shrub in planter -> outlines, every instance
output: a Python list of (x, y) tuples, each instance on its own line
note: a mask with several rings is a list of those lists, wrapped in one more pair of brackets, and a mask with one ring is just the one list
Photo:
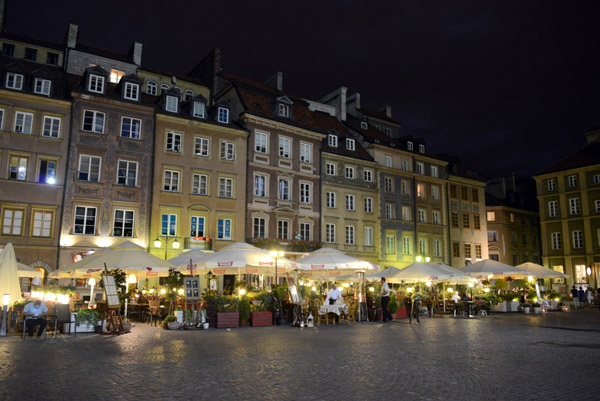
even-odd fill
[(237, 297), (227, 296), (218, 296), (216, 299), (217, 320), (216, 325), (217, 328), (226, 328), (239, 327), (239, 300)]
[(173, 315), (169, 315), (165, 317), (162, 322), (163, 324), (163, 329), (168, 329), (168, 323), (175, 322), (176, 322), (176, 317)]
[(239, 307), (240, 325), (243, 326), (249, 326), (249, 321), (251, 314), (251, 309), (250, 302), (247, 296), (244, 295), (239, 302)]
[(100, 319), (100, 311), (96, 309), (81, 308), (75, 311), (76, 315), (76, 325), (78, 326), (85, 325), (93, 327), (97, 326)]
[(395, 317), (394, 315), (397, 313), (399, 305), (398, 302), (398, 298), (397, 300), (396, 294), (392, 293), (390, 296), (390, 298), (388, 304), (388, 310), (393, 317)]

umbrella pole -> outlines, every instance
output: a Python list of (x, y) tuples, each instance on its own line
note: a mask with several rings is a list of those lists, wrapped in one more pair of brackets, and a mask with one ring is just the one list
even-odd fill
[(445, 281), (443, 284), (443, 309), (445, 313), (446, 311), (446, 290)]

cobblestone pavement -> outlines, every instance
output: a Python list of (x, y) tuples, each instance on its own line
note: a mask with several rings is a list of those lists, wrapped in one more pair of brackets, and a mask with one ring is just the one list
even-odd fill
[(569, 312), (552, 312), (544, 316), (527, 316), (520, 314), (500, 314), (478, 319), (452, 318), (423, 318), (421, 326), (398, 323), (367, 323), (314, 328), (270, 327), (196, 331), (168, 331), (142, 324), (136, 325), (129, 334), (118, 336), (80, 334), (75, 338), (64, 335), (56, 339), (24, 341), (13, 335), (0, 339), (0, 400), (155, 400), (241, 399), (378, 400), (382, 398), (408, 400), (531, 400), (600, 399), (600, 391), (596, 379), (600, 371), (600, 309)]

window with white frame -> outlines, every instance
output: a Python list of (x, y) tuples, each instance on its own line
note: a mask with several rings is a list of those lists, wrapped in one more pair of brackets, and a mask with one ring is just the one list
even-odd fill
[(579, 198), (571, 198), (570, 200), (569, 198), (570, 214), (573, 215), (578, 215), (580, 212), (580, 203)]
[(345, 177), (349, 179), (355, 179), (355, 168), (351, 166), (345, 166)]
[(139, 119), (128, 117), (122, 117), (121, 130), (121, 137), (136, 139), (140, 139), (141, 135), (141, 120)]
[(126, 82), (125, 84), (124, 97), (125, 99), (137, 101), (139, 97), (139, 85), (130, 82)]
[(364, 245), (367, 246), (372, 246), (374, 245), (373, 238), (373, 228), (371, 227), (364, 227)]
[(226, 198), (233, 198), (233, 178), (221, 177), (219, 179), (219, 197)]
[(361, 124), (361, 129), (368, 129), (368, 123), (364, 121), (361, 121), (360, 126)]
[(425, 184), (419, 183), (416, 187), (417, 193), (417, 197), (421, 198), (425, 198), (426, 196)]
[(395, 254), (396, 252), (396, 237), (393, 235), (386, 235), (386, 253), (389, 254)]
[(596, 213), (600, 213), (600, 200), (595, 200), (595, 211)]
[(208, 175), (204, 174), (194, 173), (192, 179), (192, 193), (196, 195), (208, 195)]
[(425, 151), (425, 145), (423, 144), (419, 144), (419, 153), (423, 153), (424, 155)]
[(290, 237), (290, 222), (287, 220), (278, 220), (278, 238), (283, 239), (289, 239)]
[(255, 132), (255, 152), (265, 154), (269, 153), (268, 152), (268, 135), (264, 133)]
[(22, 90), (23, 83), (24, 77), (23, 75), (10, 72), (8, 72), (6, 76), (5, 86), (8, 88), (18, 90)]
[(278, 199), (280, 200), (284, 200), (288, 201), (291, 200), (290, 197), (290, 180), (284, 179), (279, 179), (278, 184)]
[(441, 241), (439, 240), (435, 240), (433, 241), (434, 249), (434, 257), (441, 257)]
[(346, 238), (346, 245), (354, 245), (355, 243), (355, 226), (351, 225), (347, 225), (345, 228)]
[(254, 196), (265, 197), (267, 196), (267, 192), (266, 188), (267, 184), (267, 176), (263, 174), (255, 174), (254, 177)]
[(427, 240), (423, 238), (420, 238), (419, 241), (419, 253), (424, 256), (427, 255)]
[(311, 200), (312, 184), (304, 182), (300, 182), (300, 203), (306, 204), (310, 204)]
[(388, 156), (385, 156), (385, 161), (384, 163), (385, 167), (390, 167), (391, 169), (392, 165), (392, 157)]
[(88, 91), (98, 93), (103, 93), (104, 91), (104, 84), (105, 78), (101, 76), (91, 74), (89, 78), (88, 87)]
[(355, 210), (355, 196), (353, 195), (348, 195), (348, 193), (345, 197), (346, 201), (346, 210), (353, 211)]
[(55, 138), (59, 138), (60, 134), (61, 119), (57, 117), (44, 116), (44, 121), (42, 133), (43, 137)]
[(412, 221), (412, 216), (411, 207), (409, 206), (403, 206), (402, 209), (402, 220), (405, 221)]
[(9, 175), (9, 179), (14, 180), (18, 180), (25, 181), (27, 176), (28, 163), (29, 161), (28, 157), (22, 156), (15, 156), (10, 156)]
[(440, 212), (438, 211), (433, 211), (432, 214), (432, 223), (437, 225), (441, 224), (440, 216)]
[(75, 206), (75, 213), (73, 231), (74, 234), (85, 235), (95, 235), (97, 212), (97, 207)]
[(433, 166), (429, 167), (431, 168), (431, 176), (434, 177), (438, 177), (438, 166), (431, 165)]
[(199, 137), (195, 137), (194, 150), (194, 154), (197, 156), (205, 157), (209, 157), (210, 155), (209, 148), (210, 150), (210, 140), (209, 138)]
[(498, 235), (497, 231), (488, 231), (488, 242), (498, 242)]
[(167, 95), (166, 97), (165, 106), (165, 110), (169, 112), (176, 113), (178, 112), (178, 98), (175, 96)]
[(600, 184), (600, 174), (597, 174), (593, 175), (593, 180), (592, 180), (594, 185), (599, 184)]
[(56, 164), (57, 164), (56, 160), (50, 160), (39, 158), (38, 161), (38, 169), (37, 182), (42, 183), (51, 184), (51, 185), (56, 183)]
[(165, 169), (164, 171), (163, 190), (171, 192), (179, 192), (179, 186), (180, 172), (175, 170), (171, 170)]
[(336, 208), (336, 193), (334, 192), (326, 192), (326, 207), (329, 208)]
[(346, 149), (349, 150), (354, 151), (355, 149), (355, 141), (356, 140), (347, 138), (346, 141)]
[(409, 171), (408, 165), (408, 161), (406, 159), (402, 159), (401, 162), (401, 169), (404, 171)]
[(117, 185), (136, 186), (137, 184), (137, 179), (138, 163), (133, 161), (119, 160), (118, 164)]
[(105, 118), (105, 113), (97, 111), (91, 110), (84, 110), (84, 114), (82, 130), (91, 132), (102, 133), (104, 132)]
[(326, 174), (328, 175), (335, 176), (336, 174), (336, 164), (327, 162), (326, 165)]
[(373, 182), (373, 171), (368, 169), (364, 169), (366, 170), (363, 170), (363, 177), (364, 181), (369, 182)]
[(221, 219), (218, 219), (217, 230), (217, 238), (223, 240), (231, 240), (232, 238), (232, 219), (223, 218), (219, 218)]
[(4, 109), (0, 109), (0, 131), (3, 130), (4, 114)]
[(548, 204), (548, 213), (549, 217), (558, 217), (558, 201), (549, 201)]
[(401, 183), (401, 194), (404, 195), (410, 195), (410, 188), (409, 181), (405, 180), (402, 180)]
[(33, 211), (33, 217), (32, 236), (37, 237), (50, 237), (51, 233), (53, 217), (53, 212), (47, 211)]
[(338, 145), (338, 138), (336, 135), (330, 134), (328, 136), (328, 146), (333, 147), (337, 147)]
[(577, 230), (572, 232), (573, 244), (573, 248), (576, 249), (582, 249), (583, 247), (583, 231), (579, 230)]
[(162, 92), (163, 92), (169, 89), (171, 87), (167, 84), (162, 84), (160, 85), (161, 91)]
[(221, 160), (234, 161), (235, 157), (235, 145), (233, 142), (225, 141), (221, 141), (221, 147), (220, 156)]
[(285, 158), (290, 158), (291, 156), (291, 141), (289, 138), (283, 137), (279, 137), (279, 156)]
[(327, 223), (325, 226), (325, 233), (326, 231), (325, 242), (328, 243), (335, 243), (336, 241), (336, 237), (335, 233), (336, 229), (336, 225), (335, 224)]
[(205, 118), (205, 111), (206, 107), (204, 103), (199, 101), (195, 101), (193, 102), (192, 115), (194, 117), (201, 118)]
[(424, 163), (420, 162), (417, 162), (416, 165), (416, 170), (417, 174), (421, 174), (421, 175), (425, 174)]
[(404, 236), (403, 239), (403, 254), (406, 255), (411, 255), (412, 253), (412, 249), (411, 238), (407, 236)]
[(551, 238), (552, 250), (560, 250), (561, 248), (561, 233), (559, 232), (553, 232), (555, 233), (551, 233)]
[(15, 113), (14, 126), (14, 132), (19, 133), (28, 134), (32, 134), (33, 118), (33, 113), (28, 113), (16, 111)]
[(427, 222), (426, 221), (426, 211), (422, 209), (419, 209), (418, 212), (418, 222), (423, 223)]
[(218, 107), (218, 115), (217, 121), (221, 123), (225, 123), (225, 124), (229, 123), (229, 109), (224, 107)]
[(79, 166), (78, 179), (84, 181), (99, 182), (99, 180), (101, 169), (101, 157), (86, 155), (80, 155)]
[(166, 137), (166, 145), (165, 150), (170, 152), (181, 153), (182, 151), (182, 142), (183, 134), (170, 131), (168, 131)]
[(577, 185), (577, 175), (569, 175), (568, 178), (568, 187), (571, 188), (575, 188)]
[(547, 182), (547, 188), (549, 192), (557, 190), (556, 189), (556, 180), (554, 179), (548, 179)]
[(205, 237), (205, 221), (206, 221), (205, 217), (201, 216), (191, 216), (190, 219), (190, 237), (195, 238), (200, 237)]
[(133, 237), (134, 229), (134, 210), (129, 210), (115, 209), (114, 215), (113, 226), (113, 236), (118, 237)]
[(253, 238), (266, 238), (266, 219), (262, 217), (254, 217), (253, 220)]
[(149, 81), (146, 85), (146, 93), (150, 95), (156, 96), (158, 93), (157, 86), (156, 82), (152, 81)]
[(395, 217), (395, 212), (394, 214), (395, 209), (394, 204), (391, 204), (389, 203), (385, 205), (386, 217), (388, 219), (394, 219)]
[(384, 131), (386, 135), (386, 136), (391, 137), (392, 131), (390, 128), (385, 128)]
[(309, 223), (302, 223), (302, 221), (299, 225), (300, 232), (299, 232), (301, 240), (306, 241), (308, 241), (312, 239), (312, 235), (311, 224)]
[(393, 185), (393, 179), (390, 177), (385, 177), (384, 180), (384, 186), (385, 192), (389, 193), (393, 193), (394, 192)]
[(431, 187), (432, 195), (432, 199), (435, 200), (439, 200), (440, 198), (439, 191), (439, 187), (435, 186), (433, 186)]
[(411, 151), (413, 150), (414, 146), (413, 147), (413, 142), (409, 141), (407, 143), (407, 149)]
[(2, 235), (11, 235), (18, 236), (22, 235), (23, 224), (24, 210), (20, 209), (15, 209), (3, 207)]
[(300, 146), (300, 161), (304, 163), (311, 163), (312, 145), (313, 144), (305, 143), (301, 143)]
[(166, 236), (175, 236), (177, 232), (177, 215), (173, 214), (162, 214), (161, 221), (161, 235)]
[(194, 97), (195, 96), (195, 92), (193, 90), (189, 89), (188, 88), (185, 92), (185, 99), (188, 100)]
[(289, 117), (290, 111), (289, 105), (283, 103), (279, 103), (278, 106), (278, 112), (279, 116), (285, 117)]
[(35, 79), (34, 88), (34, 93), (40, 94), (44, 95), (49, 96), (51, 91), (51, 81), (46, 79), (38, 78)]
[(367, 197), (365, 198), (364, 199), (364, 212), (367, 213), (373, 213), (373, 198)]

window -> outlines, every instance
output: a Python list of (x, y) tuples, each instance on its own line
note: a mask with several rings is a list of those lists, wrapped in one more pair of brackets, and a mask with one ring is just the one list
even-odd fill
[(287, 201), (291, 200), (290, 197), (290, 181), (285, 179), (279, 179), (278, 186), (278, 198), (281, 200), (287, 200)]
[(156, 82), (152, 81), (149, 81), (146, 86), (146, 93), (150, 95), (156, 96), (158, 93), (157, 85)]
[(456, 242), (454, 242), (452, 243), (453, 249), (453, 257), (456, 258), (460, 258), (460, 243)]
[(266, 189), (266, 183), (267, 179), (266, 175), (258, 174), (254, 176), (254, 196), (265, 197), (267, 196)]
[(265, 154), (267, 154), (268, 146), (268, 135), (264, 133), (257, 133), (259, 132), (255, 133), (255, 152)]
[(465, 187), (461, 187), (461, 200), (463, 201), (467, 201), (469, 200), (468, 195), (468, 189)]
[(570, 214), (573, 215), (578, 215), (580, 212), (580, 205), (579, 198), (572, 198), (570, 199), (569, 200), (570, 210)]
[(438, 211), (433, 211), (432, 214), (432, 222), (437, 225), (441, 224), (440, 216), (440, 212)]
[(419, 209), (418, 212), (418, 222), (421, 223), (426, 223), (426, 211), (422, 209)]
[(355, 177), (355, 168), (350, 166), (345, 166), (345, 177), (349, 179), (354, 179)]
[(336, 193), (332, 192), (327, 192), (326, 195), (326, 207), (329, 208), (336, 208)]
[(289, 231), (290, 222), (286, 220), (278, 220), (278, 238), (283, 239), (289, 239), (290, 237), (290, 229)]
[(39, 237), (51, 237), (51, 232), (53, 217), (53, 213), (45, 211), (33, 211), (33, 217), (32, 236)]
[(139, 97), (139, 85), (134, 83), (126, 82), (125, 84), (124, 97), (125, 99), (137, 101)]
[(179, 182), (180, 172), (173, 170), (164, 170), (164, 181), (163, 190), (171, 192), (179, 192)]
[(228, 108), (220, 107), (218, 109), (218, 117), (217, 121), (221, 123), (225, 123), (225, 124), (229, 123), (229, 110)]
[(355, 151), (355, 140), (353, 139), (346, 139), (346, 146), (347, 150)]
[[(401, 162), (401, 167), (403, 171), (409, 171), (408, 166), (408, 161), (404, 159), (402, 159)], [(391, 167), (391, 163), (390, 166), (388, 167)]]
[(182, 151), (182, 134), (180, 133), (171, 132), (167, 132), (166, 141), (166, 146), (165, 150), (171, 152), (181, 153)]
[(421, 198), (425, 198), (426, 196), (425, 188), (425, 184), (417, 184), (417, 197)]
[(465, 243), (464, 246), (464, 251), (465, 259), (471, 259), (471, 244), (469, 243)]
[(595, 200), (595, 212), (600, 212), (600, 200)]
[(558, 217), (558, 201), (549, 201), (548, 204), (548, 213), (549, 217)]
[(373, 213), (373, 199), (369, 197), (365, 197), (367, 198), (364, 198), (364, 212), (367, 213)]
[(233, 142), (225, 141), (221, 141), (221, 149), (220, 156), (221, 160), (234, 161), (235, 157), (235, 145)]
[(99, 182), (99, 180), (101, 169), (101, 158), (96, 156), (80, 155), (78, 179), (84, 181)]
[(368, 129), (368, 123), (364, 121), (361, 121), (361, 129)]
[(137, 171), (138, 163), (133, 161), (119, 160), (118, 163), (118, 169), (117, 184), (121, 185), (132, 186), (137, 186)]
[(374, 245), (373, 240), (373, 228), (371, 227), (364, 227), (364, 245), (367, 246), (372, 246)]
[(210, 141), (210, 139), (208, 138), (199, 137), (195, 137), (194, 150), (194, 154), (198, 156), (207, 157), (209, 157)]
[(99, 133), (104, 133), (105, 114), (101, 112), (90, 110), (84, 110), (83, 130), (87, 131)]
[(253, 238), (266, 238), (266, 219), (261, 217), (257, 217), (253, 218)]
[(346, 226), (345, 228), (346, 238), (346, 242), (344, 242), (348, 245), (354, 245), (355, 243), (355, 226)]
[(487, 214), (487, 221), (493, 222), (494, 220), (495, 222), (495, 212), (493, 211), (488, 211)]
[(23, 215), (24, 211), (20, 209), (3, 208), (3, 222), (2, 235), (14, 235), (18, 236), (22, 235)]
[(432, 199), (435, 200), (439, 200), (440, 198), (439, 191), (439, 187), (435, 186), (433, 186), (431, 187), (432, 195)]
[(14, 51), (15, 47), (14, 44), (3, 43), (2, 48), (2, 54), (12, 57), (14, 56)]
[(514, 213), (510, 213), (509, 216), (510, 222), (513, 223), (515, 222), (515, 215)]
[(386, 218), (389, 219), (394, 219), (395, 217), (395, 212), (394, 214), (395, 209), (394, 204), (386, 204)]
[(600, 184), (600, 174), (595, 174), (593, 177), (593, 184)]
[(75, 213), (73, 234), (88, 235), (95, 235), (96, 221), (97, 210), (95, 207), (75, 206)]
[(291, 156), (291, 142), (289, 138), (281, 137), (279, 137), (279, 156), (285, 158), (290, 158)]
[(527, 244), (527, 237), (525, 233), (522, 233), (522, 244), (525, 245)]
[(384, 180), (384, 184), (385, 192), (392, 193), (393, 191), (393, 179), (389, 177), (385, 177)]
[(396, 252), (395, 236), (393, 235), (386, 235), (386, 253), (389, 254), (395, 254)]
[(192, 178), (192, 193), (198, 195), (208, 195), (208, 175), (195, 173)]
[(278, 112), (279, 116), (285, 117), (289, 117), (290, 112), (289, 105), (281, 103), (279, 103), (278, 106)]
[(511, 232), (511, 239), (512, 243), (517, 243), (517, 236), (516, 232)]
[(480, 260), (482, 257), (482, 248), (481, 244), (475, 244), (475, 257)]
[(161, 235), (166, 236), (175, 236), (177, 231), (177, 216), (174, 214), (162, 214)]
[(55, 177), (56, 175), (56, 161), (40, 159), (39, 162), (39, 167), (38, 178), (37, 182), (41, 183), (54, 184), (56, 183)]
[(222, 219), (218, 219), (217, 236), (218, 239), (225, 240), (231, 240), (232, 223), (232, 219), (228, 219), (220, 218)]
[(488, 241), (491, 242), (498, 242), (498, 235), (497, 231), (488, 231)]
[(35, 80), (34, 87), (34, 91), (35, 93), (44, 95), (48, 96), (50, 95), (51, 87), (51, 81), (46, 79), (36, 78)]
[(134, 227), (134, 210), (124, 210), (116, 209), (114, 214), (113, 231), (113, 236), (118, 237), (133, 237)]
[(431, 165), (433, 166), (429, 167), (431, 168), (431, 176), (434, 177), (438, 177), (438, 166)]
[(309, 183), (305, 183), (301, 182), (300, 185), (300, 203), (309, 204), (311, 203), (311, 189), (312, 185)]
[(450, 194), (450, 198), (453, 199), (457, 199), (457, 186), (455, 185), (450, 185), (449, 190)]
[(406, 255), (411, 255), (412, 253), (411, 237), (405, 236), (403, 238), (403, 254)]
[(411, 208), (408, 206), (403, 206), (402, 209), (402, 219), (405, 221), (412, 221), (412, 215)]
[(336, 174), (336, 164), (334, 163), (328, 163), (330, 162), (326, 163), (326, 174), (328, 175), (335, 176)]
[(312, 145), (307, 143), (301, 143), (300, 146), (300, 161), (304, 163), (311, 163)]
[(425, 153), (425, 145), (421, 144), (419, 144), (419, 153)]
[(386, 136), (391, 137), (392, 132), (390, 128), (385, 128), (384, 131), (386, 135)]
[(23, 75), (10, 72), (8, 72), (6, 77), (6, 81), (5, 86), (8, 88), (18, 90), (22, 90), (23, 82)]
[(577, 230), (572, 232), (573, 242), (573, 248), (575, 249), (579, 249), (583, 248), (583, 233), (581, 230)]
[(168, 84), (162, 84), (160, 85), (161, 91), (161, 92), (165, 92), (164, 91), (169, 89), (170, 88)]
[(571, 175), (569, 176), (568, 177), (568, 187), (571, 188), (575, 188), (577, 185), (577, 175)]
[(90, 75), (88, 85), (88, 91), (98, 93), (103, 93), (104, 91), (104, 77), (96, 75)]
[(4, 109), (0, 109), (0, 132), (3, 128), (4, 116)]
[(309, 223), (300, 223), (299, 227), (300, 229), (300, 236), (301, 240), (305, 241), (309, 241), (312, 237), (311, 232), (311, 224)]
[(472, 189), (472, 202), (474, 203), (478, 203), (479, 201), (479, 193), (477, 189)]
[(410, 195), (410, 188), (409, 181), (403, 180), (401, 182), (401, 194), (404, 195)]
[(423, 238), (420, 238), (419, 241), (419, 251), (420, 255), (427, 255), (427, 240)]
[(547, 188), (549, 192), (557, 190), (556, 189), (556, 180), (554, 179), (548, 179), (547, 182)]
[(353, 195), (347, 195), (345, 196), (346, 202), (346, 210), (353, 211), (355, 210), (355, 196)]
[(194, 117), (201, 118), (205, 118), (205, 104), (201, 102), (195, 101), (193, 102), (192, 115)]
[(56, 117), (44, 116), (44, 123), (42, 133), (42, 137), (58, 138), (60, 133), (61, 119)]
[(475, 230), (480, 230), (481, 228), (480, 220), (480, 216), (481, 215), (475, 214), (473, 216), (473, 226)]
[(363, 177), (364, 181), (369, 182), (373, 182), (373, 171), (371, 170), (363, 170)]
[(35, 61), (37, 60), (37, 49), (25, 47), (25, 56), (24, 58), (28, 60)]
[(19, 133), (28, 134), (32, 134), (33, 115), (32, 113), (16, 112), (15, 111), (14, 132)]
[(337, 147), (338, 145), (338, 137), (335, 135), (329, 134), (328, 137), (328, 146), (333, 147)]
[(140, 139), (141, 133), (141, 120), (133, 118), (127, 117), (122, 117), (121, 132), (121, 137), (131, 138), (136, 139)]
[(560, 232), (553, 232), (555, 233), (551, 233), (551, 238), (552, 250), (560, 250), (561, 248), (561, 236)]
[(457, 228), (459, 227), (459, 223), (458, 212), (451, 211), (451, 224), (452, 228)]
[(392, 165), (392, 158), (389, 156), (385, 156), (385, 167), (390, 167), (391, 169)]
[(119, 83), (120, 79), (126, 74), (124, 72), (119, 70), (113, 69), (111, 69), (111, 73), (110, 74), (109, 79), (111, 83)]
[(190, 237), (205, 237), (205, 217), (199, 216), (191, 216), (190, 221)]
[(330, 243), (334, 243), (336, 242), (335, 229), (336, 225), (327, 223), (325, 229), (326, 227), (326, 233), (325, 242)]
[(166, 99), (165, 106), (165, 110), (173, 113), (177, 113), (178, 111), (178, 98), (175, 96), (166, 95)]
[(185, 92), (185, 99), (188, 100), (194, 97), (195, 96), (195, 92), (193, 90), (187, 89)]
[(537, 245), (537, 236), (534, 234), (532, 234), (532, 245)]
[(220, 179), (219, 177), (219, 197), (226, 198), (233, 198), (233, 179), (231, 178), (225, 178), (221, 177)]
[(441, 241), (439, 240), (435, 240), (433, 241), (434, 249), (434, 257), (441, 257)]
[(407, 149), (411, 151), (413, 150), (414, 146), (413, 147), (413, 142), (409, 141), (407, 143)]

